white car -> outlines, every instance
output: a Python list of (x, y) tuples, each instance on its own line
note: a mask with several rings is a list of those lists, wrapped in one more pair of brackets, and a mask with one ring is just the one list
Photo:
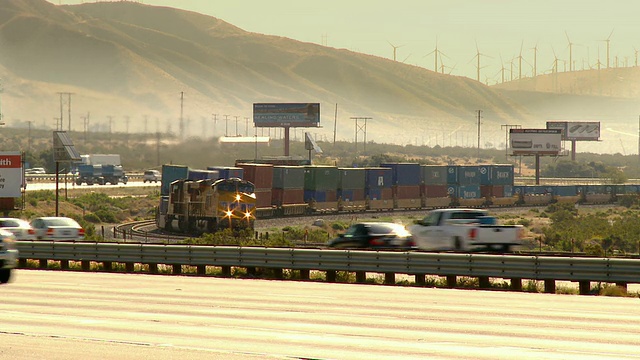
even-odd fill
[(0, 218), (0, 228), (1, 228), (10, 232), (15, 236), (16, 240), (35, 240), (36, 238), (35, 231), (28, 221), (22, 219), (12, 218)]
[(66, 217), (40, 217), (38, 218), (34, 218), (30, 223), (35, 231), (36, 238), (39, 240), (83, 240), (85, 235), (85, 230), (73, 219)]
[(14, 235), (10, 232), (2, 229), (0, 229), (0, 283), (3, 284), (7, 283), (10, 281), (13, 269), (17, 266), (18, 255), (18, 251), (15, 245), (15, 239)]
[(46, 170), (43, 168), (31, 168), (25, 170), (25, 174), (46, 174)]
[(148, 170), (144, 172), (143, 177), (143, 181), (144, 183), (149, 182), (157, 182), (161, 180), (161, 173), (157, 170)]

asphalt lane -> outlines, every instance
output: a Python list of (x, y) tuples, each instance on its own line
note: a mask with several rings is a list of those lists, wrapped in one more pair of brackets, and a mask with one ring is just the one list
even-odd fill
[(0, 358), (25, 359), (43, 358), (52, 359), (100, 358), (105, 359), (265, 359), (440, 359), (567, 359), (640, 358), (640, 299), (568, 295), (532, 294), (493, 291), (461, 290), (303, 282), (212, 278), (208, 277), (18, 270), (14, 282), (0, 288), (3, 303), (0, 312)]

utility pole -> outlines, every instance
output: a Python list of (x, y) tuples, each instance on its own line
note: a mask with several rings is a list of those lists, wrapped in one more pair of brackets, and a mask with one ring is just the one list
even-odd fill
[(229, 115), (223, 115), (225, 120), (225, 137), (228, 136), (228, 119)]
[[(367, 121), (373, 119), (370, 117), (351, 117), (351, 119), (355, 120), (355, 144), (356, 156), (357, 154), (357, 145), (358, 133), (361, 132), (363, 133), (363, 154), (366, 154), (366, 133)], [(362, 123), (360, 122), (363, 121)]]
[(234, 116), (235, 118), (235, 134), (233, 135), (237, 136), (239, 135), (238, 130), (238, 122), (239, 116)]
[(145, 135), (148, 134), (148, 115), (144, 115), (144, 131)]
[(30, 154), (32, 145), (31, 129), (32, 121), (28, 120), (30, 121), (27, 121), (28, 125), (28, 151)]
[(129, 116), (125, 116), (125, 120), (126, 132), (125, 142), (126, 146), (128, 146), (129, 134), (129, 128), (130, 118)]
[(180, 101), (181, 99), (180, 106), (180, 115), (179, 128), (179, 132), (180, 140), (183, 140), (184, 138), (184, 121), (183, 114), (184, 96), (184, 92), (181, 92), (180, 95)]
[(112, 137), (112, 126), (113, 116), (107, 116), (109, 125), (109, 140), (111, 143)]
[(477, 142), (478, 142), (477, 147), (477, 157), (479, 160), (480, 156), (480, 151), (481, 131), (481, 124), (482, 114), (482, 110), (477, 110), (477, 137), (478, 135)]
[(58, 92), (58, 93), (60, 97), (60, 116), (61, 122), (60, 131), (62, 131), (62, 124), (64, 116), (63, 115), (64, 101), (62, 96), (67, 95), (68, 125), (68, 130), (70, 133), (71, 129), (71, 97), (74, 93), (66, 92)]
[(248, 137), (249, 120), (249, 117), (245, 117), (245, 136)]
[(333, 140), (333, 145), (335, 148), (336, 139), (337, 121), (338, 104), (336, 103), (334, 119), (334, 123)]
[(502, 127), (500, 128), (505, 129), (505, 159), (508, 163), (508, 158), (509, 140), (509, 130), (515, 128), (521, 128), (521, 125), (516, 125), (504, 124), (500, 126)]
[(217, 118), (218, 114), (212, 114), (213, 116), (213, 121), (214, 125), (213, 130), (213, 135), (215, 138), (217, 131), (217, 123), (218, 119)]

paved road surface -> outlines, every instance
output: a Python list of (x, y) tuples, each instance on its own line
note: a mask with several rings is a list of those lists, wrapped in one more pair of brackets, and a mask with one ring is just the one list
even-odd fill
[(308, 359), (603, 359), (640, 358), (640, 299), (419, 288), (284, 281), (250, 280), (132, 274), (116, 274), (19, 270), (14, 282), (0, 288), (2, 303), (0, 310), (0, 359)]

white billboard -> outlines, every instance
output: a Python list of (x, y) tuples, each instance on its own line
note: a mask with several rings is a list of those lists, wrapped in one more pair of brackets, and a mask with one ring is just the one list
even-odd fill
[(513, 155), (558, 155), (561, 150), (562, 130), (558, 129), (510, 129), (510, 147)]
[(563, 131), (562, 136), (562, 140), (574, 141), (598, 141), (600, 138), (600, 122), (570, 121), (547, 121), (547, 129), (560, 129)]
[(21, 196), (21, 188), (23, 183), (22, 174), (22, 158), (20, 152), (0, 152), (0, 198), (16, 198)]

